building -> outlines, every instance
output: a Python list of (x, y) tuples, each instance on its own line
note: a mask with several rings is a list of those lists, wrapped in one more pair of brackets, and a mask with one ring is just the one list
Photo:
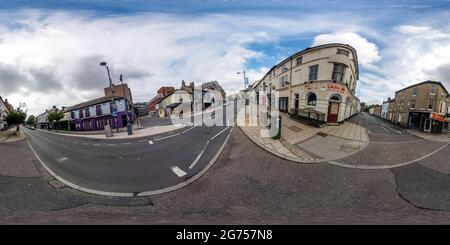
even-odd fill
[(359, 75), (358, 59), (356, 50), (348, 44), (333, 43), (308, 48), (292, 55), (270, 69), (262, 79), (252, 86), (256, 94), (258, 101), (260, 93), (266, 93), (271, 102), (271, 91), (277, 91), (279, 95), (278, 108), (281, 112), (289, 114), (294, 118), (313, 120), (322, 123), (340, 123), (360, 111), (360, 100), (355, 96), (355, 92)]
[(7, 99), (3, 100), (3, 99), (0, 95), (0, 130), (8, 128), (7, 127), (7, 121), (6, 123), (5, 119), (8, 113), (12, 110), (12, 106), (9, 104)]
[(381, 117), (381, 114), (382, 106), (381, 106), (377, 104), (369, 106), (369, 114), (372, 115), (379, 117)]
[(111, 125), (112, 128), (121, 128), (127, 126), (127, 118), (125, 100), (123, 97), (117, 96), (109, 97), (102, 97), (92, 100), (67, 108), (66, 112), (70, 112), (71, 128), (76, 131), (104, 130), (105, 125)]
[(181, 89), (177, 89), (164, 97), (161, 100), (156, 106), (158, 110), (159, 117), (168, 117), (173, 114), (173, 113), (178, 106), (184, 102), (192, 102), (192, 94), (185, 90)]
[(397, 91), (395, 97), (394, 115), (392, 121), (397, 124), (429, 133), (436, 133), (447, 132), (449, 119), (448, 115), (449, 94), (448, 92), (441, 82), (427, 80), (423, 82), (412, 85)]
[(222, 100), (222, 101), (226, 101), (226, 93), (225, 91), (220, 85), (217, 81), (210, 81), (212, 82), (207, 82), (202, 84), (202, 89), (206, 92), (213, 92), (213, 93), (217, 92), (221, 94)]
[(391, 116), (390, 112), (391, 104), (393, 104), (395, 100), (390, 98), (389, 98), (385, 101), (383, 101), (383, 103), (381, 107), (381, 118), (385, 119), (386, 120), (390, 120)]
[(157, 95), (156, 95), (149, 101), (148, 106), (149, 114), (153, 115), (157, 115), (159, 114), (159, 110), (156, 107), (157, 104), (161, 102), (161, 99), (165, 97), (169, 94), (175, 91), (175, 88), (173, 87), (162, 87), (157, 91)]
[(388, 120), (392, 122), (394, 121), (394, 116), (396, 111), (395, 108), (395, 101), (396, 103), (395, 99), (391, 99), (389, 102), (388, 114), (389, 112)]
[(131, 90), (126, 83), (122, 85), (120, 84), (118, 85), (112, 84), (112, 88), (110, 87), (104, 88), (104, 91), (105, 97), (110, 97), (114, 96), (119, 97), (124, 97), (129, 101), (130, 105), (133, 105), (133, 100)]
[(149, 116), (149, 111), (148, 102), (141, 102), (139, 103), (135, 103), (134, 106), (134, 112), (137, 117), (144, 117)]

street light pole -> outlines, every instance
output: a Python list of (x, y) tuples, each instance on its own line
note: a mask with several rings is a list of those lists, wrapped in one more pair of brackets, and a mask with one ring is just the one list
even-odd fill
[(128, 103), (128, 101), (125, 95), (125, 90), (123, 80), (122, 78), (123, 76), (121, 73), (120, 78), (121, 84), (122, 86), (124, 99), (125, 101), (127, 121), (127, 129), (128, 135), (132, 135), (132, 127), (130, 117), (130, 113)]
[[(107, 62), (102, 62), (101, 61), (100, 66), (102, 66), (106, 67), (109, 81), (109, 85), (111, 92), (111, 102), (114, 101), (114, 93), (112, 79), (111, 79), (109, 67), (108, 68)], [(118, 122), (118, 118), (116, 116), (115, 121), (116, 119), (116, 124), (117, 132), (119, 132), (119, 128), (117, 127)], [(113, 119), (114, 121), (114, 117), (113, 115)], [(112, 130), (112, 126), (111, 124), (111, 128)], [(108, 122), (109, 124), (109, 121)]]

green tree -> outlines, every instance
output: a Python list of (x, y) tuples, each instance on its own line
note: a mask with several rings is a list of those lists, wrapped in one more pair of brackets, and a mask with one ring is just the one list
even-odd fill
[(7, 114), (5, 119), (9, 126), (10, 125), (14, 125), (16, 126), (16, 130), (15, 135), (16, 133), (16, 136), (19, 131), (19, 129), (20, 125), (24, 123), (26, 118), (26, 113), (18, 109), (10, 112)]
[(60, 111), (56, 110), (58, 111), (53, 111), (48, 114), (48, 120), (52, 126), (53, 130), (54, 128), (55, 122), (58, 123), (59, 123), (59, 122), (64, 116), (64, 114)]
[(30, 115), (26, 121), (26, 124), (29, 125), (34, 125), (36, 120), (35, 116), (34, 115)]

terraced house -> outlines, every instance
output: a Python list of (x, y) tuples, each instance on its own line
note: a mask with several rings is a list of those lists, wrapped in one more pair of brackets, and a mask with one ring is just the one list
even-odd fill
[(348, 44), (332, 43), (308, 48), (292, 55), (270, 69), (264, 77), (253, 85), (252, 89), (256, 92), (258, 99), (261, 94), (267, 94), (269, 102), (272, 91), (277, 91), (279, 95), (278, 105), (280, 112), (289, 114), (294, 118), (305, 120), (312, 120), (322, 123), (328, 123), (332, 124), (341, 122), (360, 111), (360, 103), (355, 94), (357, 83), (359, 76), (358, 59), (356, 50)]
[(402, 126), (413, 128), (428, 133), (436, 133), (447, 132), (448, 128), (449, 114), (448, 116), (449, 95), (448, 91), (441, 82), (433, 81), (425, 81), (402, 89), (396, 92), (395, 98), (394, 113), (391, 121)]

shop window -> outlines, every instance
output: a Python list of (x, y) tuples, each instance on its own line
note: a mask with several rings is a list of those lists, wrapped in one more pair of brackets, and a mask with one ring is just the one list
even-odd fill
[(346, 68), (345, 65), (341, 64), (339, 64), (335, 63), (333, 68), (332, 79), (332, 80), (337, 81), (343, 81), (345, 69)]
[(310, 93), (307, 98), (307, 105), (312, 106), (316, 106), (317, 102), (317, 97), (314, 93)]
[(317, 80), (318, 75), (318, 71), (319, 65), (314, 65), (309, 67), (309, 81), (316, 80)]

